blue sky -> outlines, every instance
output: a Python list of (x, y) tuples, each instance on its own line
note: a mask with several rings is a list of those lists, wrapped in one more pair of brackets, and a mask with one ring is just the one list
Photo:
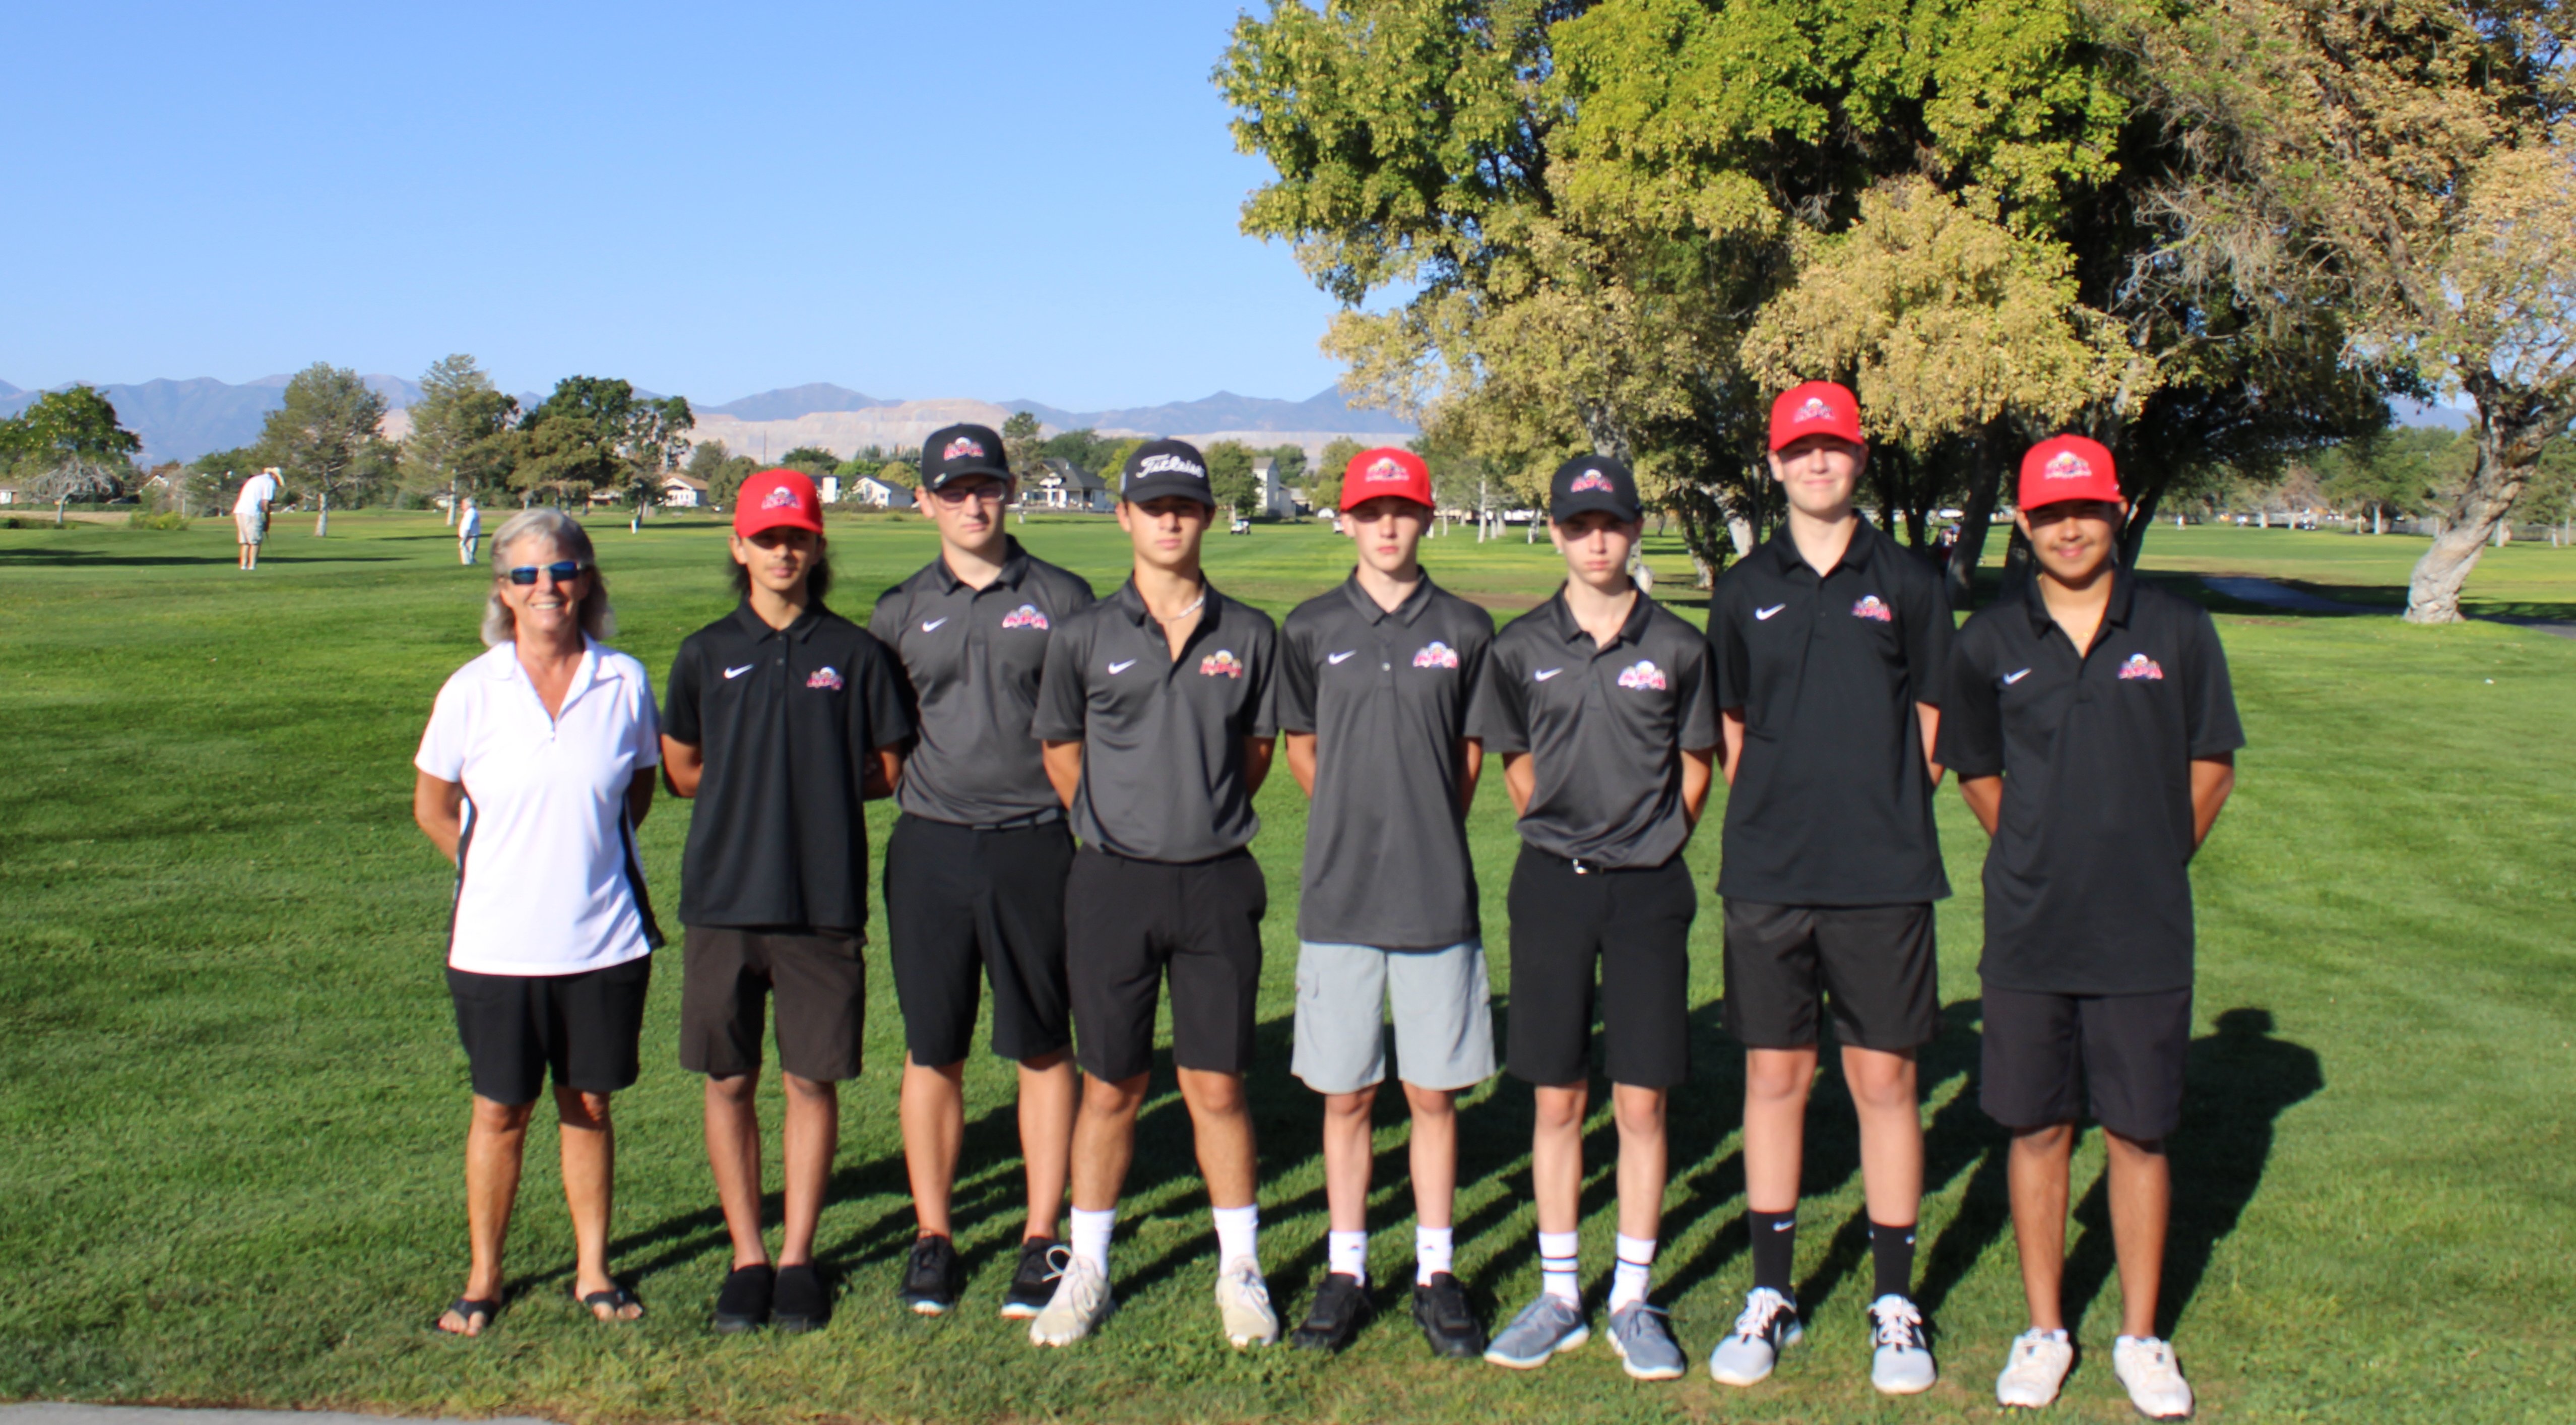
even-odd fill
[(13, 74), (0, 95), (13, 212), (0, 234), (0, 378), (21, 386), (198, 375), (241, 381), (319, 361), (410, 376), (451, 350), (475, 353), (507, 389), (545, 389), (566, 373), (618, 376), (710, 403), (804, 381), (834, 381), (878, 396), (1020, 398), (1091, 409), (1235, 392), (1302, 399), (1337, 376), (1315, 345), (1332, 310), (1285, 249), (1238, 234), (1238, 205), (1269, 169), (1233, 150), (1211, 74), (1238, 0), (888, 4), (88, 4), (16, 6), (7, 27)]

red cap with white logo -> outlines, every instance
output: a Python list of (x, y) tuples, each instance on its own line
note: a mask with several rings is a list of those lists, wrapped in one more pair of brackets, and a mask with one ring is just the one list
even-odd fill
[(1401, 498), (1430, 508), (1433, 504), (1431, 482), (1425, 462), (1415, 452), (1393, 447), (1381, 447), (1360, 452), (1347, 463), (1339, 507), (1346, 512), (1371, 499), (1386, 497)]
[(2021, 462), (2016, 505), (2025, 511), (2073, 499), (2120, 503), (2122, 499), (2111, 454), (2103, 445), (2084, 437), (2072, 434), (2055, 436), (2032, 447)]
[(823, 532), (819, 493), (809, 477), (798, 470), (782, 468), (758, 472), (746, 479), (740, 489), (732, 526), (736, 534), (747, 537), (772, 528), (787, 526), (805, 529), (818, 534)]
[(1800, 384), (1782, 393), (1773, 404), (1769, 428), (1769, 449), (1779, 451), (1801, 439), (1813, 435), (1829, 435), (1856, 445), (1865, 444), (1858, 416), (1858, 402), (1851, 391), (1838, 383), (1818, 381)]

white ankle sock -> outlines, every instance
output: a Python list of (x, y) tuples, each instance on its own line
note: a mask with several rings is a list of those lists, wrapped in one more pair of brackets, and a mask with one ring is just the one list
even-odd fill
[(1621, 1234), (1616, 1236), (1616, 1261), (1609, 1305), (1614, 1312), (1634, 1303), (1644, 1301), (1647, 1296), (1650, 1272), (1656, 1249), (1656, 1238), (1638, 1239)]
[(1367, 1280), (1367, 1234), (1364, 1230), (1356, 1231), (1328, 1231), (1328, 1272), (1354, 1276), (1364, 1284)]
[(1427, 1286), (1436, 1274), (1453, 1271), (1453, 1228), (1416, 1227), (1417, 1284)]
[(1109, 1271), (1108, 1253), (1116, 1216), (1114, 1208), (1095, 1211), (1074, 1208), (1070, 1210), (1071, 1230), (1071, 1249), (1074, 1255), (1089, 1263), (1106, 1278)]
[(1212, 1215), (1218, 1239), (1220, 1266), (1245, 1257), (1257, 1259), (1258, 1206), (1254, 1204), (1235, 1208), (1212, 1208)]
[(1573, 1232), (1559, 1233), (1539, 1232), (1538, 1238), (1542, 1269), (1543, 1290), (1569, 1301), (1580, 1303), (1579, 1264), (1579, 1234)]

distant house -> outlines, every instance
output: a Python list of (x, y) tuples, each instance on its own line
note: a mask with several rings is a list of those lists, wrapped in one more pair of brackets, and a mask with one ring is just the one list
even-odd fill
[(665, 476), (662, 485), (660, 504), (669, 508), (698, 508), (708, 503), (708, 482), (681, 474), (673, 473)]
[(1279, 481), (1275, 458), (1261, 455), (1254, 460), (1253, 467), (1257, 491), (1254, 508), (1244, 513), (1283, 519), (1293, 518), (1297, 512), (1297, 500), (1294, 492)]
[(0, 485), (0, 505), (14, 505), (21, 502), (21, 493), (19, 487)]
[(880, 509), (913, 509), (917, 504), (913, 491), (890, 483), (874, 475), (858, 475), (851, 480), (844, 491), (845, 497)]
[(1023, 508), (1094, 512), (1108, 512), (1115, 508), (1115, 496), (1104, 479), (1061, 458), (1046, 457), (1040, 460), (1040, 471), (1022, 495)]

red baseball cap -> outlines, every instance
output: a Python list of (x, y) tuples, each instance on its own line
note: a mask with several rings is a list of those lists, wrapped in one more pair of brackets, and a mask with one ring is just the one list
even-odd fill
[(1856, 445), (1865, 444), (1859, 420), (1857, 399), (1849, 389), (1835, 382), (1816, 381), (1799, 384), (1782, 393), (1773, 404), (1769, 428), (1769, 448), (1776, 452), (1809, 435), (1830, 435)]
[(2017, 508), (2025, 511), (2075, 499), (2118, 503), (2123, 500), (2111, 454), (2103, 445), (2082, 436), (2067, 434), (2053, 437), (2030, 448), (2021, 462), (2017, 492)]
[(793, 526), (819, 534), (823, 532), (819, 494), (812, 480), (801, 471), (782, 468), (758, 472), (747, 478), (739, 490), (733, 528), (735, 533), (746, 537), (771, 528)]
[(1429, 473), (1425, 462), (1413, 452), (1396, 447), (1379, 447), (1360, 452), (1348, 461), (1342, 485), (1340, 509), (1346, 512), (1369, 500), (1384, 497), (1401, 498), (1429, 508), (1434, 504)]

